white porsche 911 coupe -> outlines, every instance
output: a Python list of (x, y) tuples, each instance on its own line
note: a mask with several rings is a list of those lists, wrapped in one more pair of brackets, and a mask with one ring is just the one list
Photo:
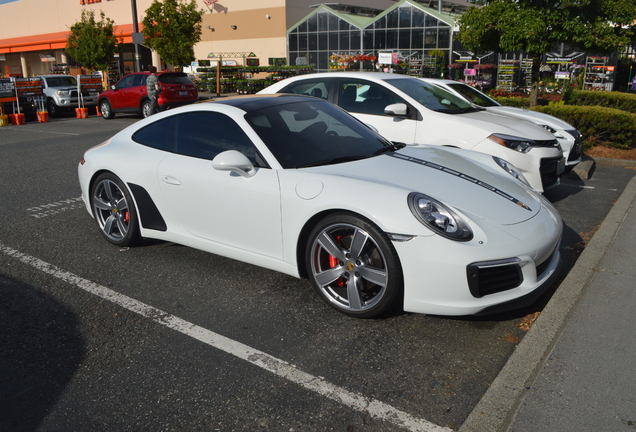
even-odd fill
[(388, 141), (336, 106), (316, 98), (294, 95), (270, 95), (219, 99), (171, 110), (143, 119), (85, 153), (78, 168), (83, 201), (105, 239), (118, 246), (130, 246), (144, 237), (174, 242), (295, 276), (309, 278), (326, 303), (343, 313), (357, 317), (376, 317), (396, 304), (411, 312), (446, 315), (470, 315), (516, 308), (532, 303), (558, 274), (560, 262), (559, 245), (563, 228), (562, 219), (549, 202), (527, 185), (515, 167), (498, 158), (486, 154), (436, 146), (409, 148)]

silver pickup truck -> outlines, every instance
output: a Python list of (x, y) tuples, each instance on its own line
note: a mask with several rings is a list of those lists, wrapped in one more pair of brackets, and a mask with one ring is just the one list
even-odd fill
[[(46, 104), (50, 117), (56, 117), (61, 111), (78, 107), (78, 96), (77, 81), (75, 77), (68, 75), (42, 75), (43, 91), (46, 98)], [(99, 93), (94, 91), (89, 92), (83, 92), (83, 106), (88, 107), (95, 106)]]

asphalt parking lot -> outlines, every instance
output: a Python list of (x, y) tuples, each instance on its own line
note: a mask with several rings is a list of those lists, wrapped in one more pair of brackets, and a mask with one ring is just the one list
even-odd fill
[[(76, 166), (84, 151), (137, 120), (131, 116), (118, 116), (109, 122), (94, 116), (82, 120), (67, 116), (50, 122), (0, 128), (0, 169), (2, 173), (0, 217), (0, 410), (0, 430), (61, 430), (378, 431), (458, 429), (524, 336), (526, 327), (549, 299), (546, 295), (534, 307), (513, 313), (482, 318), (450, 318), (400, 313), (380, 320), (357, 320), (341, 315), (323, 304), (308, 282), (170, 243), (147, 242), (141, 247), (120, 250), (104, 241), (79, 199)], [(566, 226), (562, 247), (565, 275), (633, 175), (633, 167), (598, 163), (591, 179), (564, 176), (560, 187), (545, 193), (562, 215)]]

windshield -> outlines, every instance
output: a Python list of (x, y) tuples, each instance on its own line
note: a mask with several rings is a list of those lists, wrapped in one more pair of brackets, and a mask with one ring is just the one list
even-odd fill
[(441, 112), (455, 114), (476, 111), (474, 106), (462, 98), (453, 94), (446, 90), (432, 84), (413, 78), (404, 78), (390, 79), (384, 79), (389, 84), (399, 89), (414, 99), (427, 108), (437, 112)]
[(457, 92), (476, 105), (483, 107), (489, 107), (500, 106), (500, 104), (483, 93), (476, 89), (468, 85), (461, 83), (452, 83), (447, 85)]
[(74, 86), (77, 86), (77, 82), (75, 78), (70, 76), (62, 76), (58, 77), (48, 77), (46, 78), (48, 86), (51, 87)]
[(252, 111), (246, 114), (246, 119), (284, 168), (297, 168), (338, 163), (371, 157), (392, 146), (392, 144), (340, 109), (325, 101), (304, 101), (272, 106)]
[(163, 84), (193, 84), (192, 82), (185, 73), (163, 73), (158, 75), (158, 81)]

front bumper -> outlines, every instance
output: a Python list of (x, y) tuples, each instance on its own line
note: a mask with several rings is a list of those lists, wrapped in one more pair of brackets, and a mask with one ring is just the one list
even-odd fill
[[(561, 263), (559, 248), (563, 227), (561, 219), (556, 212), (543, 207), (538, 215), (523, 223), (509, 226), (497, 226), (482, 222), (479, 227), (471, 226), (476, 236), (469, 242), (455, 242), (436, 235), (429, 237), (415, 237), (409, 241), (393, 243), (400, 257), (404, 276), (404, 310), (410, 312), (454, 316), (492, 313), (524, 306), (530, 301), (536, 300), (552, 283), (559, 274)], [(490, 264), (509, 259), (513, 260), (514, 272), (519, 272), (507, 286), (490, 289), (489, 282), (482, 283), (481, 290), (476, 292), (470, 280), (477, 264), (486, 269)]]

